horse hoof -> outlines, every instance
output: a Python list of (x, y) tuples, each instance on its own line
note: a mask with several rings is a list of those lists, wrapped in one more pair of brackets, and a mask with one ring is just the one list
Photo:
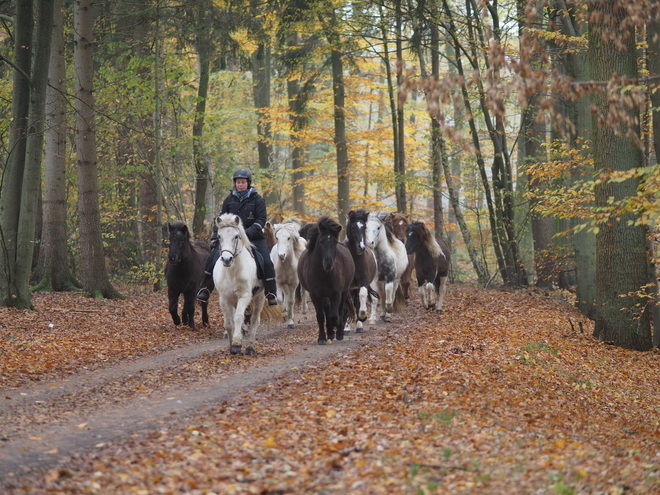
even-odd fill
[(328, 341), (319, 339), (318, 341), (318, 345), (325, 345), (328, 343), (326, 342)]
[(364, 333), (364, 329), (362, 328), (357, 328), (356, 331), (356, 333)]
[(241, 346), (237, 345), (232, 345), (230, 349), (230, 353), (233, 355), (241, 354)]
[(245, 354), (250, 356), (255, 354), (256, 352), (254, 348), (250, 347), (249, 346), (246, 350)]
[(441, 308), (436, 308), (436, 312), (439, 314), (441, 314), (445, 311)]
[(292, 329), (296, 326), (292, 323), (289, 323), (287, 326), (287, 328)]
[(344, 335), (347, 335), (351, 333), (351, 330), (344, 330)]
[(388, 322), (392, 322), (392, 318), (391, 315), (386, 315), (383, 317), (383, 321)]
[(336, 340), (341, 341), (344, 339), (344, 335), (338, 333), (336, 337)]

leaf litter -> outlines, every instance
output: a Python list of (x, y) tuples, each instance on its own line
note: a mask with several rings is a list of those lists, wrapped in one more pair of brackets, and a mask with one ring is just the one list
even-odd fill
[[(360, 348), (284, 374), (268, 385), (248, 390), (235, 399), (210, 406), (165, 428), (106, 445), (39, 475), (13, 479), (5, 486), (12, 493), (85, 494), (89, 493), (292, 494), (468, 493), (573, 494), (660, 493), (659, 394), (657, 384), (658, 350), (642, 353), (613, 347), (591, 338), (592, 325), (565, 301), (535, 293), (518, 294), (451, 285), (442, 315), (423, 311), (414, 295), (406, 311), (387, 326), (384, 338), (375, 339)], [(218, 338), (220, 351), (174, 367), (164, 375), (118, 385), (118, 397), (161, 390), (174, 381), (214, 373), (247, 373), (261, 362), (292, 351), (303, 341), (315, 346), (315, 325), (282, 333), (278, 340), (259, 339), (257, 356), (230, 356), (219, 334), (221, 325), (195, 331), (171, 326), (164, 295), (141, 291), (122, 301), (98, 301), (75, 294), (36, 294), (37, 312), (0, 309), (2, 389), (18, 391), (35, 383), (56, 381), (83, 368), (100, 371), (111, 364)], [(30, 420), (20, 428), (50, 421), (48, 410), (35, 420), (33, 412), (25, 411)], [(88, 392), (90, 402), (104, 390)]]

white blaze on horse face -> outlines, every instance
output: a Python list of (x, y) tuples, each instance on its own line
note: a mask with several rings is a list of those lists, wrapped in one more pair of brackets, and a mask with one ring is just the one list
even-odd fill
[(285, 260), (291, 243), (291, 236), (284, 233), (280, 231), (276, 236), (277, 242), (277, 254), (279, 259), (283, 261)]
[[(359, 240), (358, 246), (360, 250), (364, 251), (366, 247), (365, 240), (365, 235), (361, 235), (360, 238), (360, 242)], [(366, 228), (363, 222), (359, 221), (355, 223), (357, 227), (360, 232), (364, 232)]]
[(365, 233), (366, 241), (369, 246), (373, 248), (376, 244), (378, 240), (380, 229), (380, 224), (375, 221), (368, 221), (366, 226)]

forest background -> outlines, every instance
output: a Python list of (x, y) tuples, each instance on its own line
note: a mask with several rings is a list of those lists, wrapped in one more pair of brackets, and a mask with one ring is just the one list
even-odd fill
[(328, 213), (342, 221), (351, 208), (401, 211), (434, 227), (435, 235), (449, 239), (453, 252), (452, 281), (573, 290), (579, 311), (595, 321), (594, 336), (623, 347), (645, 351), (660, 342), (660, 332), (652, 333), (653, 312), (657, 314), (655, 260), (658, 171), (660, 46), (657, 1), (511, 2), (464, 0), (321, 2), (306, 0), (262, 2), (182, 1), (153, 0), (130, 2), (39, 0), (0, 3), (1, 47), (2, 181), (0, 192), (1, 304), (29, 309), (31, 290), (82, 290), (96, 297), (121, 297), (111, 282), (120, 279), (160, 284), (163, 262), (163, 224), (178, 219), (188, 222), (198, 240), (209, 238), (209, 222), (231, 185), (231, 175), (236, 168), (249, 168), (275, 222), (294, 216), (306, 222)]

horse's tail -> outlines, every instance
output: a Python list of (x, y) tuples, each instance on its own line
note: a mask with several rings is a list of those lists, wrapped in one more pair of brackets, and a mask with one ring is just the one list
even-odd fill
[(295, 304), (298, 305), (302, 303), (302, 292), (301, 285), (302, 284), (298, 283), (295, 290)]
[(399, 284), (395, 293), (395, 296), (393, 304), (393, 311), (397, 313), (401, 313), (406, 307), (406, 300), (403, 288), (401, 284)]

